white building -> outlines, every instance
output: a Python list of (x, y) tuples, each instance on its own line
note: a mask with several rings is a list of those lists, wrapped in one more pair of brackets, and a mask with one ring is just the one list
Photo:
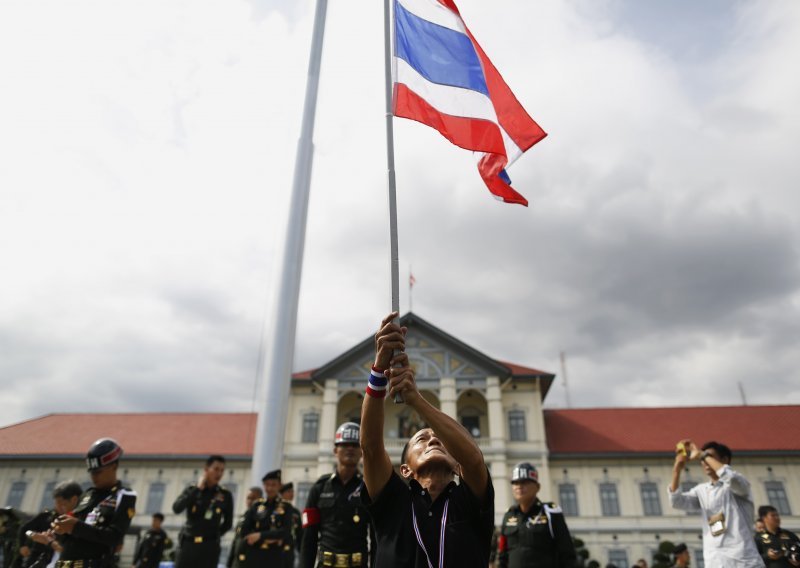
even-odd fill
[[(641, 557), (650, 559), (660, 540), (685, 541), (696, 553), (700, 548), (700, 518), (670, 509), (666, 497), (675, 440), (689, 436), (701, 441), (716, 439), (734, 448), (734, 466), (751, 479), (757, 505), (770, 503), (780, 508), (786, 528), (800, 527), (800, 466), (800, 410), (799, 406), (543, 410), (543, 403), (555, 376), (550, 373), (495, 360), (411, 313), (402, 319), (409, 328), (407, 347), (422, 395), (466, 426), (475, 435), (491, 471), (496, 493), (497, 522), (510, 504), (509, 473), (515, 462), (530, 461), (540, 469), (541, 498), (558, 502), (565, 510), (572, 531), (585, 541), (594, 558), (604, 564), (611, 560), (621, 568)], [(176, 531), (182, 518), (171, 514), (171, 503), (185, 486), (199, 477), (206, 456), (218, 452), (229, 459), (225, 483), (236, 495), (236, 514), (241, 513), (244, 491), (249, 484), (251, 455), (256, 418), (254, 414), (161, 413), (157, 414), (68, 414), (50, 415), (0, 429), (0, 503), (33, 512), (49, 504), (49, 493), (57, 481), (66, 479), (87, 480), (82, 455), (94, 440), (105, 435), (116, 438), (126, 450), (120, 474), (140, 495), (136, 525), (147, 526), (149, 514), (160, 511), (167, 515), (166, 528)], [(296, 503), (301, 509), (310, 484), (333, 467), (333, 435), (338, 424), (348, 420), (358, 421), (363, 393), (374, 354), (371, 337), (318, 369), (293, 375), (282, 477), (296, 484)], [(396, 464), (409, 433), (421, 426), (419, 419), (408, 407), (387, 402), (386, 445)], [(684, 482), (695, 483), (703, 480), (699, 466), (689, 466)]]

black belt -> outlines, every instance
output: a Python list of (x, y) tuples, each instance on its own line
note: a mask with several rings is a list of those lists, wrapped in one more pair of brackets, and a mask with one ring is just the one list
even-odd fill
[(98, 559), (82, 559), (80, 560), (58, 560), (55, 565), (55, 568), (103, 568), (109, 565)]
[(342, 568), (359, 567), (365, 565), (366, 555), (360, 552), (352, 553), (337, 553), (321, 550), (322, 565), (326, 567)]
[(217, 543), (221, 540), (219, 536), (201, 536), (183, 535), (182, 538), (183, 542), (187, 542), (195, 544), (210, 543)]

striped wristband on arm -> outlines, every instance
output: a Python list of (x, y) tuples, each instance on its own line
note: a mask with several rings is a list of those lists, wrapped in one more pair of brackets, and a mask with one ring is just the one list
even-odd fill
[(377, 369), (373, 366), (371, 371), (366, 389), (366, 394), (375, 398), (384, 398), (386, 394), (386, 390), (388, 381), (384, 374), (384, 370)]

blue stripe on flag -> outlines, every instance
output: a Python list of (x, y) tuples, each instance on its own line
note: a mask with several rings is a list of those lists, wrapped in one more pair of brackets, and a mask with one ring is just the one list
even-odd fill
[(470, 40), (466, 35), (424, 20), (409, 12), (395, 1), (396, 56), (403, 59), (421, 75), (433, 83), (469, 89), (489, 95), (480, 61)]
[(506, 183), (506, 184), (511, 185), (512, 183), (510, 178), (507, 173), (506, 169), (502, 169), (498, 174), (498, 177)]

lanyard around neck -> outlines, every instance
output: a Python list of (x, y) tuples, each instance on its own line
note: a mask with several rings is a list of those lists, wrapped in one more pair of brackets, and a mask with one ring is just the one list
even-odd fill
[[(444, 562), (445, 531), (449, 505), (449, 496), (445, 502), (442, 517), (440, 528), (439, 555), (439, 559), (438, 568), (444, 568)], [(427, 549), (424, 544), (419, 530), (414, 506), (412, 501), (412, 512), (413, 526), (416, 537), (419, 544), (425, 554), (429, 568), (433, 568)]]

